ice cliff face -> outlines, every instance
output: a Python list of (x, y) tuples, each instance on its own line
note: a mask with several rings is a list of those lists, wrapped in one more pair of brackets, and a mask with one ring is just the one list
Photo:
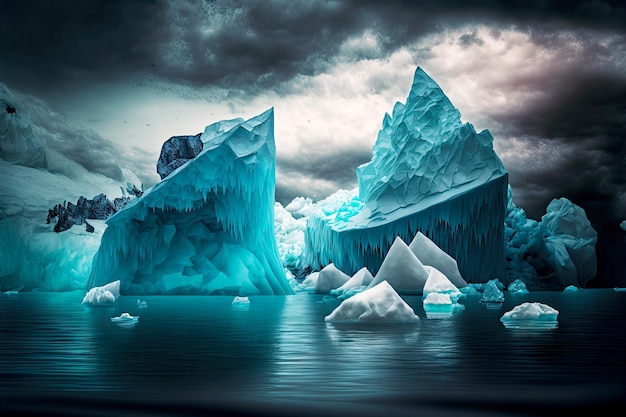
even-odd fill
[(207, 127), (201, 136), (202, 150), (195, 158), (177, 168), (161, 181), (107, 220), (107, 227), (94, 260), (88, 287), (98, 286), (121, 279), (121, 294), (232, 294), (242, 296), (258, 294), (287, 294), (292, 292), (280, 262), (274, 231), (275, 152), (273, 108), (247, 121), (239, 119), (218, 122)]
[(357, 169), (358, 188), (344, 196), (328, 199), (330, 204), (309, 217), (305, 236), (306, 246), (304, 263), (316, 270), (332, 262), (345, 273), (352, 274), (365, 265), (374, 275), (378, 270), (384, 257), (396, 237), (411, 241), (416, 232), (420, 231), (456, 260), (463, 278), (469, 282), (485, 282), (492, 278), (504, 276), (504, 219), (506, 206), (508, 175), (492, 146), (493, 138), (487, 130), (477, 133), (471, 124), (461, 122), (460, 114), (440, 88), (422, 69), (418, 66), (406, 104), (396, 103), (392, 115), (385, 115), (381, 131), (373, 148), (373, 159)]

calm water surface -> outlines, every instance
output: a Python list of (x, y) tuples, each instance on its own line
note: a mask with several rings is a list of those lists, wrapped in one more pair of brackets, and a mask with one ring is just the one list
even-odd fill
[[(417, 325), (364, 326), (328, 325), (323, 320), (340, 302), (334, 298), (304, 293), (284, 297), (253, 296), (248, 310), (234, 309), (228, 296), (146, 296), (147, 309), (138, 309), (137, 297), (121, 296), (115, 306), (90, 308), (80, 304), (85, 292), (0, 294), (0, 415), (88, 416), (295, 415), (422, 416), (426, 415), (503, 416), (555, 415), (565, 412), (616, 413), (626, 404), (626, 293), (608, 289), (589, 289), (576, 292), (533, 292), (524, 296), (508, 294), (503, 305), (493, 308), (479, 302), (479, 296), (469, 296), (463, 301), (465, 309), (447, 317), (429, 318), (422, 309), (421, 297), (404, 297), (422, 319)], [(508, 329), (499, 320), (502, 314), (525, 301), (541, 301), (559, 310), (558, 327), (551, 329)], [(124, 328), (109, 321), (124, 312), (140, 316), (137, 325)]]

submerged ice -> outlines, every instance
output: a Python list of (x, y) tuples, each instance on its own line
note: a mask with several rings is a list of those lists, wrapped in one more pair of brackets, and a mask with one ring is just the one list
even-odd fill
[(248, 120), (238, 119), (222, 121), (206, 127), (201, 137), (202, 149), (196, 157), (180, 165), (159, 183), (107, 220), (108, 227), (102, 237), (101, 245), (94, 259), (89, 286), (97, 286), (114, 278), (121, 279), (121, 294), (229, 294), (241, 296), (261, 294), (287, 294), (292, 292), (281, 263), (274, 234), (275, 149), (273, 108)]

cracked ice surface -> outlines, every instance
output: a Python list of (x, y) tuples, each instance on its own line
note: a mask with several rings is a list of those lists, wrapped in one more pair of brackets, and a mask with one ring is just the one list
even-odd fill
[(106, 221), (108, 226), (102, 237), (101, 246), (94, 259), (88, 288), (120, 278), (122, 294), (228, 294), (242, 296), (261, 294), (287, 294), (292, 292), (281, 264), (274, 234), (275, 151), (273, 108), (261, 114), (248, 120), (238, 119), (223, 121), (207, 126), (201, 137), (203, 144), (202, 151), (193, 159), (175, 170), (167, 177)]

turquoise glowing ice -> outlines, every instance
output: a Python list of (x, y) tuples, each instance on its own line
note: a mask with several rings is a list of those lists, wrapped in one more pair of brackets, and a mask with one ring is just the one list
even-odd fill
[(273, 108), (247, 121), (241, 119), (222, 121), (207, 127), (202, 135), (203, 149), (199, 155), (180, 167), (125, 208), (107, 220), (108, 227), (102, 237), (100, 248), (94, 259), (89, 288), (120, 278), (122, 294), (228, 294), (242, 296), (261, 294), (288, 294), (292, 292), (281, 264), (274, 234), (275, 149)]

